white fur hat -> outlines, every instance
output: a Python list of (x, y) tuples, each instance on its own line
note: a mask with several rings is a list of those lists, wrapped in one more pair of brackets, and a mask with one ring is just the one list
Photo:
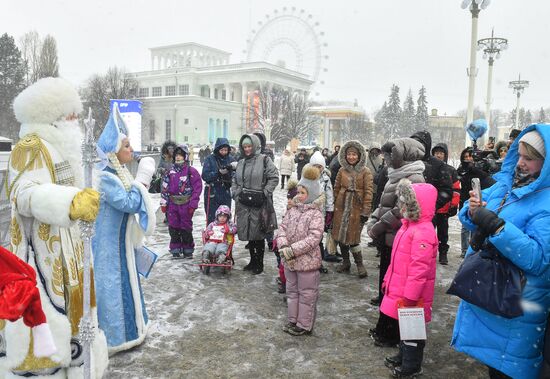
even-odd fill
[(49, 124), (73, 113), (79, 114), (82, 110), (82, 104), (78, 93), (73, 85), (65, 79), (57, 78), (43, 78), (22, 91), (15, 99), (13, 105), (14, 112), (18, 121), (23, 124)]
[(302, 171), (302, 177), (297, 186), (305, 187), (308, 193), (308, 196), (305, 202), (306, 204), (312, 202), (319, 197), (321, 193), (321, 189), (319, 181), (320, 174), (318, 169), (311, 164), (311, 162), (305, 165)]
[(317, 151), (310, 157), (310, 159), (309, 163), (313, 165), (319, 165), (323, 167), (327, 166), (326, 165), (326, 161), (321, 152)]

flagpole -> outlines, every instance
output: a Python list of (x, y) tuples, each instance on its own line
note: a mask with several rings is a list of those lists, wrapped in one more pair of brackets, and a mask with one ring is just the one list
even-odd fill
[[(83, 279), (83, 316), (79, 325), (80, 335), (80, 339), (83, 346), (84, 362), (84, 368), (83, 375), (84, 379), (91, 379), (91, 346), (94, 339), (95, 329), (92, 320), (90, 309), (91, 279), (91, 240), (94, 233), (94, 223), (80, 220), (79, 224), (84, 245), (84, 249), (83, 266), (84, 270)], [(90, 107), (88, 117), (84, 120), (85, 132), (85, 136), (82, 146), (84, 173), (84, 183), (85, 187), (92, 187), (92, 172), (94, 163), (97, 156), (93, 132), (95, 121), (92, 117), (92, 112)]]

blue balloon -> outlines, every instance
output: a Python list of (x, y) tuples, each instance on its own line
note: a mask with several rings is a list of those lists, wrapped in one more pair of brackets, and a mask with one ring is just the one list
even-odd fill
[(473, 141), (475, 141), (486, 133), (488, 128), (487, 123), (484, 119), (478, 119), (476, 120), (475, 120), (466, 127), (466, 131), (472, 140)]

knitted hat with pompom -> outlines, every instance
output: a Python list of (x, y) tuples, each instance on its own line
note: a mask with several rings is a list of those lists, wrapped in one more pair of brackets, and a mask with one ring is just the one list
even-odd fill
[(312, 202), (319, 197), (321, 193), (321, 189), (319, 181), (320, 173), (318, 169), (314, 165), (308, 164), (304, 166), (302, 173), (302, 177), (298, 184), (298, 185), (303, 187), (307, 190), (308, 196), (305, 202), (303, 202), (307, 204)]

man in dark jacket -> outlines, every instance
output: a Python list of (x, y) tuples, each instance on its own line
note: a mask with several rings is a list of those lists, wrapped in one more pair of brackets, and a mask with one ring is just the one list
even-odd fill
[(225, 138), (217, 138), (213, 153), (205, 158), (202, 171), (202, 178), (206, 184), (204, 190), (204, 201), (205, 213), (207, 214), (208, 224), (214, 221), (216, 211), (220, 205), (225, 205), (231, 208), (231, 195), (230, 190), (234, 173), (231, 164), (234, 160), (229, 153), (230, 147), (228, 140)]
[(457, 172), (455, 168), (447, 164), (448, 156), (448, 146), (444, 143), (437, 143), (434, 147), (431, 152), (433, 156), (444, 163), (444, 168), (451, 179), (453, 194), (451, 199), (443, 206), (437, 209), (433, 221), (434, 226), (437, 230), (437, 235), (439, 242), (439, 263), (446, 266), (448, 263), (448, 259), (447, 254), (449, 249), (448, 240), (448, 230), (449, 226), (448, 221), (449, 217), (456, 215), (460, 193), (460, 181), (459, 183)]
[[(329, 169), (331, 173), (331, 177), (330, 179), (333, 187), (334, 187), (337, 175), (339, 170), (340, 170), (341, 166), (337, 156), (331, 160), (331, 161), (329, 165)], [(371, 208), (374, 209), (376, 208)]]
[[(468, 147), (463, 150), (460, 155), (460, 159), (461, 163), (457, 169), (457, 173), (461, 184), (460, 197), (460, 202), (459, 206), (461, 209), (464, 203), (470, 198), (469, 192), (472, 188), (471, 182), (472, 178), (479, 178), (481, 187), (483, 189), (487, 188), (494, 184), (495, 180), (491, 177), (489, 173), (481, 169), (475, 164), (473, 156), (473, 147)], [(461, 257), (464, 257), (469, 245), (470, 231), (463, 226), (461, 232)]]
[(436, 204), (436, 209), (439, 209), (452, 199), (452, 184), (451, 179), (445, 168), (445, 163), (431, 155), (432, 140), (429, 132), (424, 130), (414, 133), (411, 137), (424, 145), (425, 150), (425, 154), (422, 160), (425, 165), (424, 176), (426, 183), (432, 184), (437, 189), (438, 193)]
[(296, 172), (297, 170), (297, 176), (298, 180), (300, 180), (303, 167), (308, 163), (309, 163), (309, 156), (307, 153), (305, 148), (302, 148), (298, 154), (296, 154), (295, 161), (297, 165)]

